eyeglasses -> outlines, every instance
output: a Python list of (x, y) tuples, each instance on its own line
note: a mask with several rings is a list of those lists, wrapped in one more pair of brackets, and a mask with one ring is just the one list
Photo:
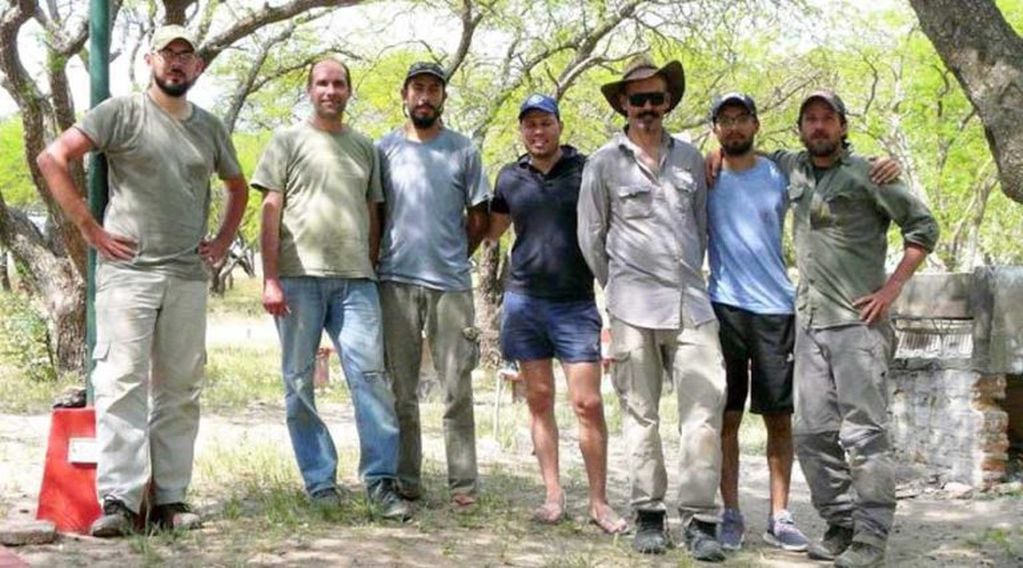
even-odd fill
[(720, 128), (743, 127), (749, 126), (753, 121), (753, 117), (748, 114), (744, 114), (734, 117), (720, 117), (715, 120), (716, 123)]
[(664, 104), (666, 97), (666, 93), (662, 92), (642, 92), (638, 93), (634, 93), (628, 96), (629, 105), (636, 107), (643, 107), (648, 102), (654, 106), (658, 106)]
[(157, 51), (157, 55), (166, 62), (173, 62), (175, 60), (184, 64), (189, 64), (193, 62), (197, 59), (197, 54), (193, 51), (174, 51), (170, 49), (164, 49)]

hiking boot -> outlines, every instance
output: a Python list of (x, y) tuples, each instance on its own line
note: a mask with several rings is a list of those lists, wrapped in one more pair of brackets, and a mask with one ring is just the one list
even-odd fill
[(201, 516), (191, 510), (189, 506), (184, 503), (177, 502), (175, 503), (163, 504), (155, 506), (152, 511), (150, 517), (158, 528), (165, 530), (194, 530), (200, 528), (202, 524)]
[(314, 507), (323, 508), (337, 508), (341, 506), (343, 500), (339, 491), (334, 486), (314, 491), (309, 497), (310, 501)]
[(395, 479), (385, 478), (373, 482), (367, 489), (368, 501), (375, 514), (387, 519), (403, 522), (409, 520), (412, 516), (412, 506), (402, 498), (398, 492)]
[(847, 549), (852, 542), (853, 532), (853, 528), (830, 525), (821, 540), (822, 541), (808, 543), (807, 552), (809, 558), (817, 560), (833, 560)]
[(783, 510), (777, 514), (769, 517), (767, 528), (763, 535), (764, 542), (787, 551), (800, 552), (807, 550), (809, 540), (796, 526), (790, 511)]
[(722, 562), (726, 559), (722, 546), (715, 537), (716, 524), (693, 519), (686, 527), (683, 532), (690, 555), (696, 560), (708, 562)]
[(633, 542), (633, 549), (642, 554), (664, 554), (669, 544), (665, 528), (665, 521), (666, 513), (662, 511), (637, 511), (636, 532)]
[(861, 542), (854, 542), (839, 556), (835, 559), (834, 566), (844, 568), (856, 568), (879, 567), (884, 565), (885, 549), (873, 545)]
[(737, 509), (726, 508), (723, 514), (721, 523), (718, 528), (718, 540), (723, 550), (736, 551), (740, 550), (744, 539), (744, 519), (742, 513)]
[(103, 514), (93, 522), (90, 528), (90, 534), (95, 537), (107, 538), (124, 536), (134, 532), (137, 515), (130, 510), (123, 502), (117, 499), (104, 499), (103, 506)]

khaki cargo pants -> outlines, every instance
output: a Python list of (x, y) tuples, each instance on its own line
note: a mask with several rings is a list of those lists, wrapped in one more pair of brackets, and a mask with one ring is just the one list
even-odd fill
[(383, 282), (380, 287), (386, 366), (393, 383), (400, 434), (397, 475), (404, 492), (416, 493), (421, 490), (421, 472), (422, 452), (418, 389), (422, 356), (422, 334), (424, 330), (444, 392), (443, 426), (447, 464), (448, 485), (452, 494), (477, 494), (478, 478), (471, 373), (479, 360), (479, 335), (474, 323), (473, 295), (471, 291), (447, 292), (410, 284)]
[(116, 498), (138, 513), (148, 482), (152, 479), (156, 505), (183, 501), (192, 476), (194, 444), (199, 424), (199, 396), (204, 377), (207, 283), (200, 280), (186, 280), (158, 273), (121, 269), (102, 265), (97, 277), (96, 310), (97, 341), (93, 354), (95, 366), (91, 376), (94, 389), (98, 446), (97, 491), (99, 499)]
[(637, 510), (665, 510), (664, 502), (667, 486), (667, 477), (659, 429), (660, 423), (659, 408), (665, 372), (670, 375), (678, 402), (680, 445), (678, 469), (678, 505), (684, 526), (692, 519), (718, 523), (720, 507), (717, 501), (721, 464), (720, 432), (725, 401), (726, 381), (717, 323), (713, 320), (698, 326), (689, 325), (679, 330), (658, 330), (635, 327), (613, 317), (611, 321), (613, 367), (612, 378), (622, 409), (631, 483), (631, 506)]

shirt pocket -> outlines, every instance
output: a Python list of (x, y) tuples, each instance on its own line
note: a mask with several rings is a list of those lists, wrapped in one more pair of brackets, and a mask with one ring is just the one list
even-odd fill
[(653, 206), (653, 194), (650, 187), (646, 185), (629, 185), (620, 187), (616, 191), (621, 211), (622, 216), (627, 219), (648, 217), (652, 214)]
[(787, 188), (788, 198), (791, 204), (799, 201), (807, 191), (807, 185), (797, 181), (792, 181)]
[(685, 177), (675, 176), (672, 185), (676, 189), (680, 210), (685, 211), (691, 209), (696, 189), (695, 183), (691, 177)]

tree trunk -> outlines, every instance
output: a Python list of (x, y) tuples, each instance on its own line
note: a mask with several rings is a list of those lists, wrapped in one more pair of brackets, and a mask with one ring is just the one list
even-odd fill
[(4, 249), (0, 248), (0, 289), (5, 292), (11, 292), (11, 283), (9, 273), (8, 252)]
[(483, 241), (479, 258), (479, 274), (477, 304), (477, 321), (481, 334), (481, 352), (480, 365), (486, 368), (497, 369), (503, 362), (499, 342), (500, 311), (503, 295), (503, 282), (501, 266), (508, 264), (502, 261), (500, 242)]
[(909, 0), (917, 15), (923, 30), (948, 68), (952, 71), (981, 118), (989, 146), (998, 166), (1002, 192), (1012, 200), (1023, 203), (1023, 40), (1006, 21), (993, 0)]

